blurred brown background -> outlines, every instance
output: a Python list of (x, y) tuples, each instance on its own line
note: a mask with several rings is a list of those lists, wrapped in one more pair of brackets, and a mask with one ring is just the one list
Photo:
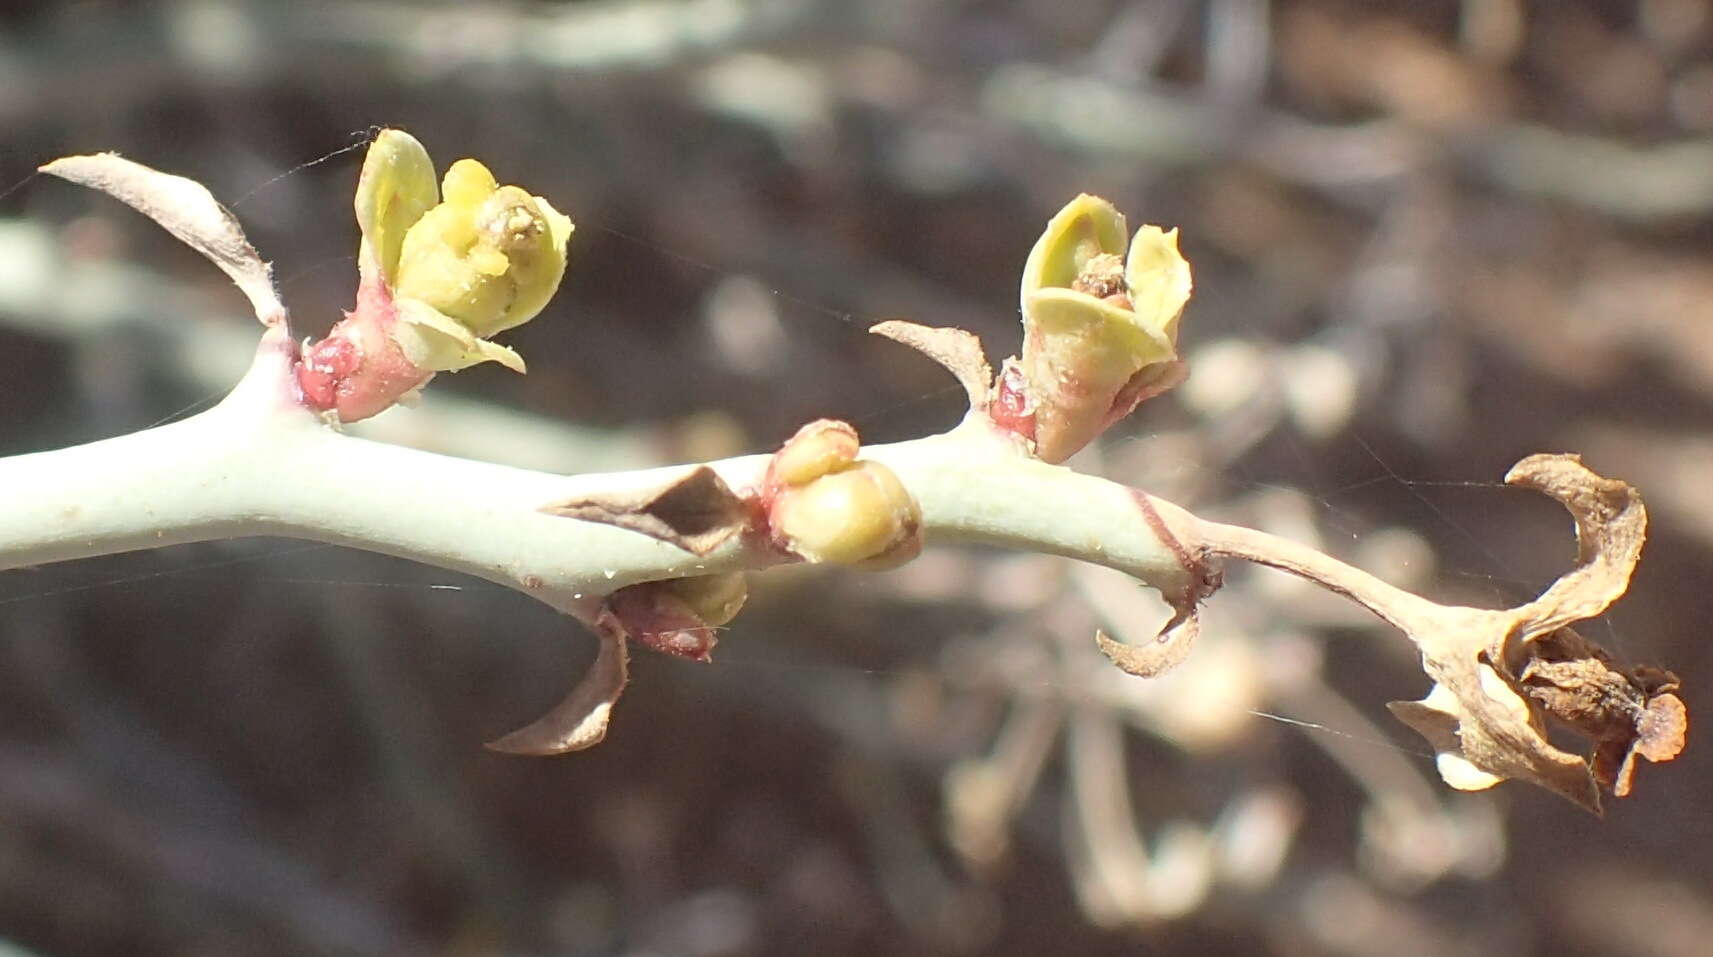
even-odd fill
[[(548, 314), (507, 337), (531, 362), (525, 379), (491, 366), (440, 379), (423, 409), (392, 411), (376, 426), (388, 439), (568, 471), (769, 449), (810, 417), (844, 416), (878, 442), (951, 426), (962, 394), (938, 369), (863, 329), (893, 315), (979, 332), (996, 361), (1015, 348), (1017, 270), (1045, 218), (1079, 190), (1105, 195), (1140, 221), (1180, 226), (1198, 287), (1182, 330), (1192, 383), (1143, 409), (1082, 465), (1215, 513), (1289, 533), (1446, 600), (1493, 604), (1529, 598), (1574, 556), (1562, 511), (1493, 483), (1525, 453), (1569, 449), (1643, 488), (1655, 521), (1633, 594), (1593, 633), (1619, 654), (1677, 670), (1693, 713), (1713, 674), (1703, 639), (1713, 588), (1713, 4), (1702, 0), (871, 0), (598, 0), (558, 3), (121, 1), (10, 5), (0, 20), (0, 450), (31, 451), (130, 431), (207, 406), (242, 367), (255, 331), (220, 274), (115, 202), (28, 174), (47, 158), (106, 149), (201, 180), (233, 206), (276, 271), (302, 333), (324, 330), (353, 295), (355, 149), (373, 126), (409, 128), (442, 164), (473, 154), (575, 218), (572, 271)], [(1234, 568), (1185, 673), (1150, 686), (1105, 667), (1089, 639), (1095, 627), (1146, 636), (1165, 614), (1127, 585), (1032, 556), (938, 552), (889, 575), (767, 575), (708, 667), (643, 655), (606, 744), (561, 760), (516, 760), (479, 747), (547, 707), (592, 654), (588, 637), (507, 590), (374, 556), (272, 539), (216, 543), (0, 575), (0, 955), (549, 954), (594, 955), (882, 954), (1693, 955), (1713, 941), (1713, 771), (1698, 740), (1599, 820), (1521, 784), (1457, 795), (1383, 705), (1427, 688), (1406, 644), (1328, 598)]]

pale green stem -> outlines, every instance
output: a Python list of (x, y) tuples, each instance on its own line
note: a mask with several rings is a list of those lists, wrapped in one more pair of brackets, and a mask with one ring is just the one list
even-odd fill
[[(301, 409), (286, 391), (286, 346), (270, 337), (245, 381), (220, 406), (181, 422), (82, 446), (0, 459), (0, 569), (204, 540), (255, 535), (287, 536), (361, 548), (416, 560), (506, 584), (564, 610), (636, 581), (769, 566), (781, 560), (773, 552), (734, 541), (703, 558), (640, 534), (605, 525), (544, 514), (540, 506), (575, 496), (663, 486), (686, 467), (567, 476), (459, 459), (343, 435)], [(975, 417), (947, 434), (862, 450), (862, 455), (890, 466), (921, 504), (927, 541), (981, 543), (1070, 556), (1113, 567), (1175, 595), (1183, 591), (1188, 576), (1171, 544), (1160, 540), (1124, 486), (1033, 461)], [(757, 455), (709, 463), (739, 493), (760, 485), (769, 457)], [(1165, 503), (1156, 503), (1169, 525), (1181, 513)]]

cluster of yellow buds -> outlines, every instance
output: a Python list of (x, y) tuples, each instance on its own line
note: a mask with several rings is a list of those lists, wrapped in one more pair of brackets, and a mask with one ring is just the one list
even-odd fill
[(501, 186), (485, 166), (469, 158), (453, 163), (437, 189), (432, 162), (420, 142), (405, 132), (388, 129), (379, 134), (368, 150), (356, 193), (355, 210), (362, 237), (359, 253), (360, 286), (357, 305), (323, 341), (305, 348), (298, 381), (312, 405), (336, 411), (342, 420), (353, 421), (382, 411), (437, 372), (456, 370), (493, 360), (522, 373), (525, 365), (517, 353), (486, 338), (530, 320), (546, 306), (563, 277), (573, 223), (543, 199), (515, 186)]

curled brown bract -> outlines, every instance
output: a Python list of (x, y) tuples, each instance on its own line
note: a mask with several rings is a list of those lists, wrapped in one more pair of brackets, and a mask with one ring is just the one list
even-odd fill
[(538, 756), (557, 754), (586, 749), (600, 743), (605, 737), (611, 712), (628, 680), (628, 653), (625, 630), (611, 611), (603, 609), (591, 623), (600, 643), (596, 660), (568, 695), (543, 717), (486, 745), (489, 749), (510, 754)]

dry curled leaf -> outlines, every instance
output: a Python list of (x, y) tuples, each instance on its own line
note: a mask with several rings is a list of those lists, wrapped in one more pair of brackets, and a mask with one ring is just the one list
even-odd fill
[(1623, 481), (1601, 477), (1584, 466), (1577, 455), (1536, 454), (1523, 459), (1506, 474), (1505, 483), (1536, 490), (1555, 498), (1570, 512), (1575, 522), (1578, 551), (1576, 568), (1561, 577), (1535, 601), (1519, 607), (1518, 637), (1524, 641), (1549, 634), (1567, 624), (1598, 615), (1624, 594), (1646, 538), (1647, 515), (1638, 492)]
[[(1534, 601), (1505, 611), (1441, 606), (1398, 589), (1309, 548), (1248, 529), (1202, 521), (1200, 545), (1215, 555), (1243, 558), (1295, 573), (1355, 599), (1407, 634), (1418, 647), (1434, 687), (1421, 701), (1393, 702), (1390, 710), (1433, 744), (1442, 777), (1455, 788), (1476, 791), (1510, 778), (1531, 781), (1599, 814), (1601, 785), (1621, 796), (1629, 792), (1635, 756), (1667, 761), (1681, 750), (1687, 719), (1673, 676), (1652, 667), (1620, 670), (1606, 653), (1568, 629), (1568, 625), (1600, 614), (1625, 592), (1646, 536), (1646, 512), (1638, 494), (1627, 484), (1594, 474), (1574, 455), (1534, 455), (1517, 464), (1506, 482), (1544, 492), (1566, 506), (1576, 523), (1578, 563)], [(1554, 747), (1544, 732), (1549, 718), (1592, 741), (1591, 757), (1585, 758)]]
[(712, 468), (699, 466), (659, 488), (590, 494), (543, 505), (541, 511), (568, 518), (614, 525), (662, 540), (697, 555), (707, 555), (745, 528), (750, 514), (742, 501)]
[[(1651, 754), (1677, 753), (1669, 723), (1676, 698), (1648, 688), (1615, 667), (1609, 655), (1565, 626), (1601, 613), (1626, 590), (1645, 538), (1646, 513), (1638, 494), (1627, 484), (1596, 475), (1574, 455), (1535, 455), (1521, 461), (1507, 476), (1507, 482), (1547, 493), (1569, 509), (1576, 524), (1579, 563), (1534, 601), (1510, 610), (1440, 609), (1405, 627), (1421, 648), (1424, 665), (1437, 684), (1426, 700), (1392, 704), (1395, 714), (1426, 737), (1440, 754), (1441, 775), (1456, 788), (1477, 789), (1509, 777), (1531, 780), (1598, 814), (1600, 784), (1622, 795), (1629, 791), (1629, 753), (1645, 737)], [(1592, 760), (1564, 752), (1548, 743), (1543, 729), (1549, 716), (1593, 742)]]
[(285, 322), (286, 311), (275, 293), (270, 269), (250, 244), (235, 216), (198, 182), (182, 177), (166, 174), (111, 153), (65, 157), (40, 167), (40, 171), (107, 193), (154, 220), (174, 236), (195, 249), (225, 272), (249, 299), (260, 322), (269, 327)]

